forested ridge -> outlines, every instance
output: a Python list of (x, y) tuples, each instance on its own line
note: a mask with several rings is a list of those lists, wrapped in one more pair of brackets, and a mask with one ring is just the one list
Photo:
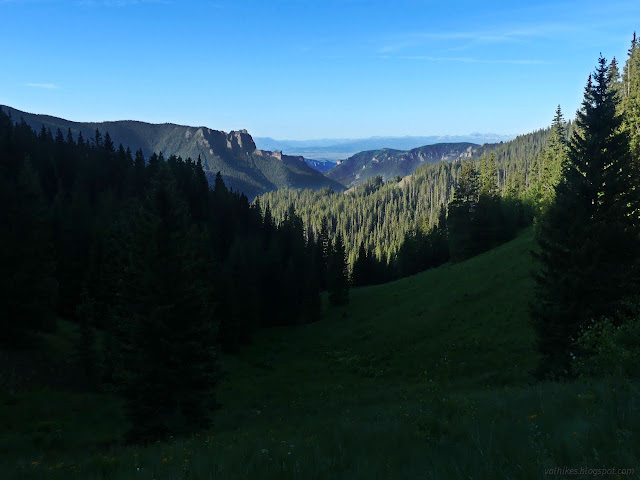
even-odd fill
[(285, 155), (277, 151), (268, 151), (257, 149), (252, 137), (244, 130), (225, 132), (203, 127), (196, 127), (166, 123), (158, 124), (127, 120), (107, 122), (77, 122), (55, 117), (30, 113), (0, 105), (0, 108), (11, 114), (14, 121), (24, 120), (34, 130), (39, 131), (43, 126), (54, 133), (59, 129), (66, 135), (69, 130), (76, 141), (79, 135), (92, 137), (96, 129), (104, 133), (108, 132), (116, 145), (120, 144), (134, 151), (140, 149), (147, 158), (154, 154), (163, 154), (166, 158), (173, 155), (191, 159), (201, 158), (203, 168), (210, 183), (214, 181), (216, 173), (220, 172), (228, 188), (243, 193), (252, 199), (258, 194), (274, 189), (290, 186), (298, 188), (319, 188), (329, 186), (335, 189), (342, 189), (341, 184), (329, 179), (306, 164), (302, 157)]
[[(261, 196), (259, 201), (270, 206), (276, 221), (280, 221), (290, 206), (294, 206), (306, 225), (316, 231), (320, 229), (322, 218), (327, 217), (332, 235), (339, 231), (344, 237), (350, 265), (354, 264), (360, 243), (378, 259), (386, 263), (393, 261), (407, 233), (419, 229), (426, 230), (437, 222), (441, 206), (445, 206), (452, 200), (464, 160), (419, 165), (413, 174), (401, 179), (397, 178), (384, 182), (381, 177), (375, 177), (343, 193), (328, 189), (317, 190), (281, 189)], [(522, 135), (511, 141), (502, 144), (481, 146), (476, 149), (471, 160), (477, 170), (480, 166), (483, 158), (492, 153), (496, 163), (496, 187), (501, 197), (516, 198), (527, 202), (526, 193), (534, 182), (530, 174), (531, 165), (535, 164), (547, 144), (551, 130), (545, 129), (530, 134)]]
[[(406, 151), (385, 148), (377, 150), (360, 152), (340, 162), (328, 172), (327, 176), (340, 182), (347, 187), (354, 187), (374, 177), (379, 176), (386, 181), (397, 176), (403, 177), (413, 173), (418, 166), (425, 163), (435, 163), (439, 161), (444, 161), (448, 162), (471, 157), (473, 153), (479, 146), (472, 143), (464, 142), (462, 143), (440, 143), (423, 146)], [(489, 150), (490, 146), (485, 146), (485, 150)]]

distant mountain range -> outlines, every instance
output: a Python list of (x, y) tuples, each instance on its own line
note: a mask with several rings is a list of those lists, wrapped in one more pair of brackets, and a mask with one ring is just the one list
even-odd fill
[(404, 177), (413, 173), (418, 166), (424, 163), (434, 163), (440, 161), (453, 161), (459, 159), (468, 159), (474, 156), (479, 150), (486, 151), (496, 148), (499, 144), (486, 144), (482, 146), (474, 143), (464, 142), (460, 143), (442, 143), (427, 145), (407, 151), (397, 150), (387, 148), (376, 150), (360, 152), (342, 161), (334, 168), (328, 172), (327, 176), (350, 188), (376, 176), (382, 176), (385, 181), (397, 176)]
[(174, 155), (195, 159), (201, 157), (205, 170), (210, 179), (220, 170), (226, 184), (235, 190), (243, 192), (250, 198), (267, 191), (283, 188), (308, 188), (317, 189), (330, 186), (336, 190), (344, 190), (343, 186), (338, 182), (328, 178), (318, 171), (308, 165), (302, 157), (283, 154), (279, 151), (259, 150), (246, 130), (234, 131), (227, 133), (203, 127), (195, 127), (170, 124), (152, 124), (138, 121), (88, 122), (75, 122), (51, 116), (28, 113), (6, 106), (0, 105), (1, 109), (10, 113), (14, 121), (18, 122), (22, 119), (38, 132), (43, 126), (55, 133), (59, 128), (65, 135), (69, 128), (76, 139), (80, 131), (85, 139), (93, 138), (97, 128), (104, 135), (107, 131), (116, 145), (120, 144), (134, 151), (141, 148), (147, 158), (152, 154), (162, 152), (165, 158)]
[(467, 135), (437, 136), (374, 137), (358, 139), (345, 139), (329, 138), (313, 140), (278, 140), (268, 137), (255, 137), (257, 147), (267, 150), (278, 150), (290, 155), (302, 155), (309, 161), (335, 161), (345, 159), (359, 152), (375, 150), (386, 148), (400, 150), (408, 150), (427, 145), (442, 143), (471, 143), (476, 144), (497, 143), (514, 139), (516, 135), (506, 135), (478, 133), (474, 133)]
[[(93, 138), (97, 128), (104, 135), (107, 131), (116, 145), (120, 144), (134, 151), (140, 148), (147, 158), (154, 153), (162, 153), (167, 158), (172, 155), (195, 159), (201, 157), (207, 175), (211, 180), (216, 172), (220, 171), (226, 184), (235, 190), (243, 192), (250, 198), (265, 192), (282, 188), (308, 188), (315, 189), (330, 187), (338, 191), (354, 186), (379, 174), (386, 180), (399, 175), (403, 177), (412, 173), (418, 165), (426, 162), (449, 161), (461, 158), (470, 158), (479, 147), (478, 143), (501, 142), (512, 137), (492, 134), (473, 134), (465, 136), (395, 137), (374, 137), (361, 139), (277, 140), (266, 137), (253, 138), (245, 129), (228, 133), (207, 128), (168, 124), (153, 124), (130, 120), (106, 122), (76, 122), (46, 115), (35, 114), (0, 105), (16, 122), (22, 119), (36, 131), (44, 127), (55, 133), (58, 128), (65, 133), (70, 129), (76, 139), (80, 131), (86, 140)], [(463, 141), (459, 139), (471, 139), (476, 141)]]
[(325, 173), (334, 168), (337, 164), (337, 162), (332, 160), (322, 159), (318, 160), (305, 158), (305, 162), (311, 167), (320, 172)]

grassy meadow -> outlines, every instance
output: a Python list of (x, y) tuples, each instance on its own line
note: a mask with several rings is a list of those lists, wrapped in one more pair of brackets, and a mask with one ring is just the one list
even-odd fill
[[(222, 357), (222, 379), (218, 388), (219, 407), (212, 430), (146, 445), (122, 446), (126, 424), (120, 403), (114, 396), (45, 390), (14, 394), (0, 388), (0, 478), (103, 479), (408, 479), (524, 479), (569, 478), (545, 472), (552, 467), (635, 469), (635, 473), (606, 476), (601, 478), (639, 478), (640, 432), (640, 385), (626, 380), (580, 380), (567, 383), (537, 382), (532, 374), (538, 361), (527, 307), (533, 298), (532, 263), (533, 234), (530, 230), (509, 243), (459, 264), (450, 264), (388, 284), (351, 290), (351, 304), (340, 308), (326, 308), (322, 321), (301, 326), (264, 329), (239, 354)], [(585, 474), (570, 478), (594, 478)]]

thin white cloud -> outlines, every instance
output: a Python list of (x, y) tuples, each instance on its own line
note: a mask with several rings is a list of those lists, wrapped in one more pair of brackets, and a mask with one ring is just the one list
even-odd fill
[(439, 57), (415, 55), (417, 56), (406, 56), (392, 57), (384, 56), (380, 58), (398, 58), (404, 60), (416, 60), (420, 61), (443, 62), (479, 63), (484, 64), (504, 64), (527, 65), (533, 65), (548, 64), (545, 61), (532, 59), (482, 59), (471, 57)]
[(58, 89), (57, 85), (50, 83), (28, 83), (24, 85), (32, 88), (51, 89)]
[(81, 6), (88, 6), (92, 7), (96, 6), (117, 7), (124, 7), (143, 4), (160, 4), (165, 5), (173, 2), (170, 0), (80, 0), (76, 3)]
[(416, 32), (397, 35), (388, 39), (386, 43), (378, 51), (383, 54), (395, 52), (409, 48), (422, 46), (432, 41), (448, 41), (452, 42), (451, 48), (456, 49), (455, 42), (461, 42), (467, 46), (471, 44), (504, 43), (520, 42), (533, 37), (539, 37), (552, 36), (562, 32), (576, 31), (577, 27), (571, 25), (556, 23), (531, 25), (499, 30), (473, 31)]

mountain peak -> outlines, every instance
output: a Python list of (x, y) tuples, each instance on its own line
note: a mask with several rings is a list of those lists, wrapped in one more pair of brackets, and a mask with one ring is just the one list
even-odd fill
[(238, 153), (251, 154), (256, 151), (256, 146), (251, 135), (244, 129), (236, 131), (231, 131), (227, 136), (227, 146), (235, 152), (233, 153)]

